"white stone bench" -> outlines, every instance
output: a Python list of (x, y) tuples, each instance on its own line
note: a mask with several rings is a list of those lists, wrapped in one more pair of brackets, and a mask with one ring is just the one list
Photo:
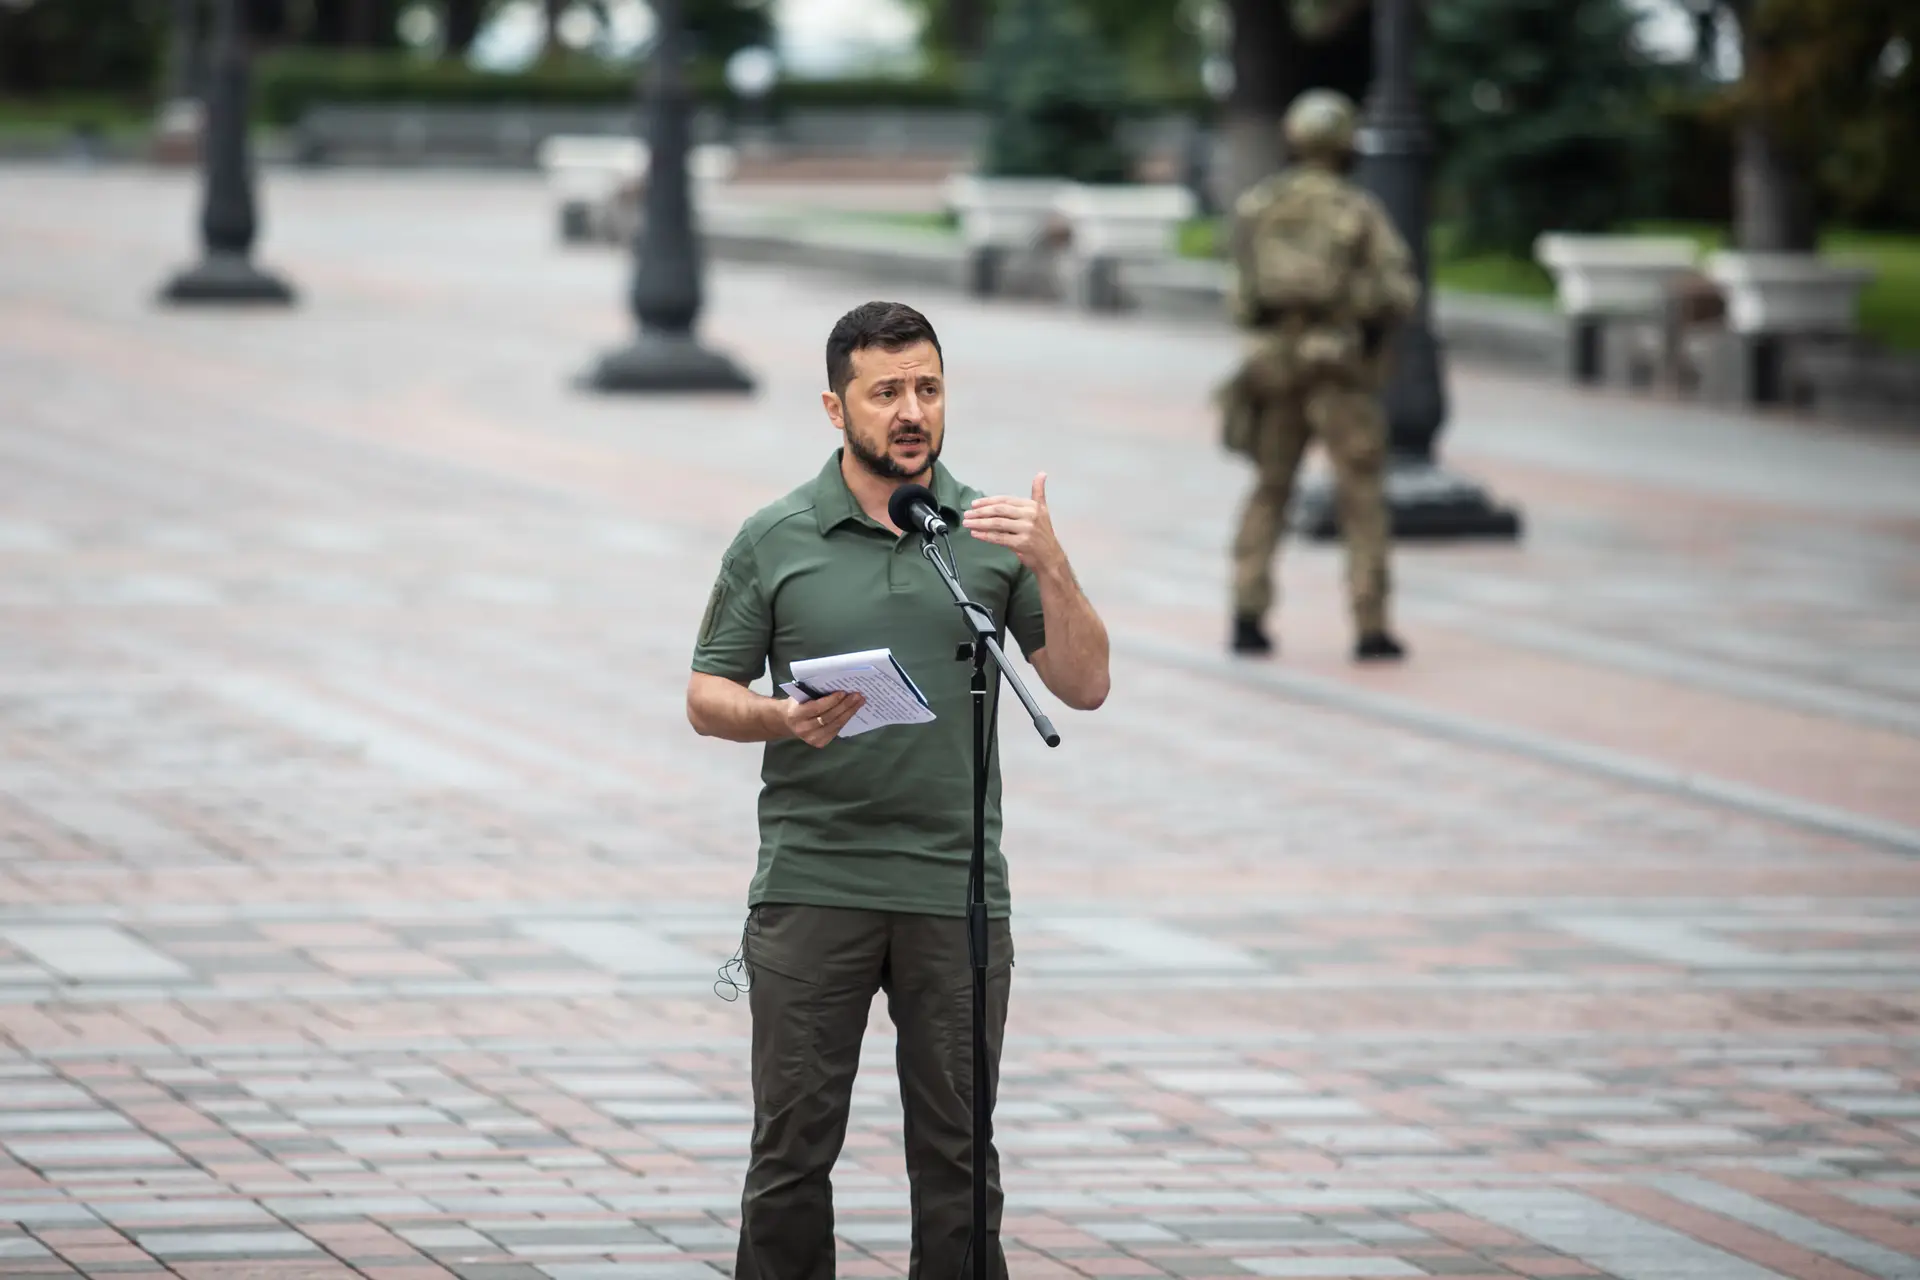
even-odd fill
[(1071, 274), (1069, 292), (1080, 306), (1096, 310), (1116, 310), (1125, 304), (1120, 273), (1125, 264), (1154, 264), (1178, 256), (1177, 229), (1195, 214), (1197, 203), (1191, 189), (1179, 184), (1137, 184), (1091, 185), (1073, 184), (1061, 190), (1053, 208), (1070, 228), (1068, 255)]
[(1729, 328), (1741, 333), (1844, 335), (1856, 332), (1859, 297), (1877, 274), (1871, 266), (1833, 261), (1813, 254), (1718, 252), (1709, 256), (1705, 269), (1727, 298)]
[[(539, 144), (538, 162), (558, 203), (560, 233), (563, 240), (618, 239), (629, 229), (649, 164), (649, 149), (639, 138), (623, 135), (554, 135)], [(711, 188), (731, 180), (738, 166), (735, 148), (717, 143), (691, 147), (687, 162), (696, 200), (703, 200)]]
[[(1555, 276), (1557, 307), (1572, 322), (1571, 351), (1572, 376), (1579, 382), (1601, 381), (1606, 364), (1609, 330), (1651, 330), (1666, 324), (1671, 289), (1676, 281), (1696, 270), (1699, 248), (1690, 238), (1618, 235), (1551, 233), (1540, 236), (1535, 245), (1535, 258)], [(1628, 331), (1620, 335), (1630, 341), (1635, 335)]]
[(1816, 254), (1719, 252), (1708, 257), (1705, 270), (1726, 299), (1728, 349), (1720, 363), (1722, 376), (1714, 380), (1722, 397), (1748, 403), (1774, 403), (1792, 398), (1788, 374), (1793, 361), (1792, 347), (1838, 347), (1857, 333), (1860, 296), (1877, 275), (1871, 266), (1825, 259)]
[(967, 253), (967, 291), (980, 297), (1001, 291), (1006, 260), (1013, 254), (1036, 253), (1043, 249), (1053, 223), (1055, 202), (1065, 184), (1058, 179), (984, 177), (973, 174), (956, 174), (945, 185), (945, 199), (959, 217), (961, 237)]

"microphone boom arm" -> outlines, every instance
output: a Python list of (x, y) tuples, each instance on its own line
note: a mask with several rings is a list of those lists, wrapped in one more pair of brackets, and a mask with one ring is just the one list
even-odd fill
[(997, 671), (1004, 675), (1031, 718), (1035, 728), (1048, 747), (1057, 747), (1061, 739), (1047, 715), (1042, 711), (1018, 674), (1009, 664), (998, 640), (998, 629), (989, 610), (968, 597), (955, 572), (942, 556), (930, 536), (923, 535), (922, 553), (932, 564), (946, 585), (974, 637), (974, 644), (985, 649), (994, 661)]

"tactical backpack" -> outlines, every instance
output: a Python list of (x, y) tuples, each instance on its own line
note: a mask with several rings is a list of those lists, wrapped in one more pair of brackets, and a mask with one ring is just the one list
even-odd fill
[(1247, 235), (1251, 294), (1261, 308), (1273, 311), (1332, 311), (1349, 301), (1356, 228), (1346, 209), (1326, 192), (1283, 178), (1267, 191), (1249, 213)]

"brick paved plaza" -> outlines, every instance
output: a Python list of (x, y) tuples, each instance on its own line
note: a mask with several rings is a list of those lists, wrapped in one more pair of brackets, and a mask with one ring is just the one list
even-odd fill
[[(1448, 457), (1527, 511), (1523, 545), (1409, 549), (1397, 563), (1407, 668), (1352, 668), (1332, 548), (1291, 548), (1280, 661), (1234, 665), (1222, 653), (1226, 530), (1246, 476), (1215, 448), (1205, 392), (1234, 356), (1224, 329), (970, 302), (920, 289), (724, 266), (712, 273), (704, 331), (764, 380), (751, 402), (600, 401), (569, 380), (628, 331), (618, 255), (553, 245), (551, 209), (530, 178), (266, 175), (263, 258), (304, 292), (289, 314), (163, 313), (150, 295), (192, 253), (194, 193), (184, 176), (23, 168), (0, 173), (0, 1277), (175, 1274), (194, 1280), (689, 1280), (729, 1271), (748, 1121), (745, 1009), (712, 989), (739, 936), (752, 853), (756, 750), (696, 739), (681, 715), (687, 653), (718, 555), (743, 515), (813, 472), (834, 440), (818, 408), (824, 331), (853, 302), (902, 295), (942, 326), (954, 394), (948, 460), (970, 482), (1019, 494), (1045, 468), (1062, 536), (1115, 633), (1115, 696), (1095, 715), (1058, 714), (1060, 750), (1004, 729), (1019, 958), (1000, 1119), (1013, 1275), (1888, 1280), (1920, 1273), (1920, 442), (1732, 416), (1455, 369)], [(904, 1272), (906, 1201), (888, 1023), (877, 1007), (838, 1188), (843, 1275)]]

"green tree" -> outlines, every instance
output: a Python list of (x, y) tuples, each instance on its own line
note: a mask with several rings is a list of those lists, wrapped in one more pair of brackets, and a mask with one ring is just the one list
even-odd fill
[(990, 118), (982, 172), (1004, 177), (1059, 177), (1086, 183), (1124, 182), (1131, 167), (1118, 135), (1126, 94), (1118, 64), (1101, 45), (1080, 10), (1051, 0), (1007, 0), (995, 18), (991, 43), (984, 60), (981, 87)]
[[(703, 63), (722, 63), (739, 49), (771, 43), (773, 33), (769, 0), (683, 0), (682, 14), (694, 58)], [(611, 26), (607, 0), (543, 0), (546, 31), (543, 59), (563, 64), (571, 55), (557, 37), (560, 18), (577, 3), (594, 17), (603, 33)]]
[(771, 5), (765, 0), (685, 0), (685, 13), (688, 30), (693, 42), (695, 55), (702, 60), (723, 63), (742, 48), (770, 45), (773, 39)]
[(990, 0), (910, 0), (911, 6), (921, 14), (920, 43), (923, 51), (935, 63), (973, 63), (985, 52), (994, 6)]
[(445, 52), (450, 56), (464, 57), (469, 51), (480, 29), (486, 7), (483, 0), (446, 0), (443, 15)]
[(311, 0), (305, 7), (305, 23), (293, 26), (306, 43), (335, 47), (367, 49), (377, 48), (392, 49), (400, 45), (397, 27), (399, 0)]
[(1466, 244), (1528, 256), (1536, 235), (1549, 230), (1599, 230), (1644, 209), (1659, 138), (1652, 105), (1663, 74), (1633, 43), (1639, 16), (1624, 0), (1453, 0), (1430, 7), (1420, 76), (1431, 107), (1445, 193)]
[(1120, 59), (1131, 86), (1149, 90), (1186, 90), (1198, 87), (1201, 50), (1192, 24), (1182, 20), (1193, 0), (1091, 0), (1085, 3), (1085, 13), (1097, 39)]
[[(1075, 10), (1105, 48), (1121, 61), (1128, 86), (1137, 90), (1187, 89), (1197, 86), (1200, 49), (1191, 23), (1182, 19), (1198, 0), (1056, 0), (1056, 4)], [(921, 46), (934, 64), (973, 64), (983, 55), (994, 19), (1011, 0), (910, 0), (922, 15)]]

